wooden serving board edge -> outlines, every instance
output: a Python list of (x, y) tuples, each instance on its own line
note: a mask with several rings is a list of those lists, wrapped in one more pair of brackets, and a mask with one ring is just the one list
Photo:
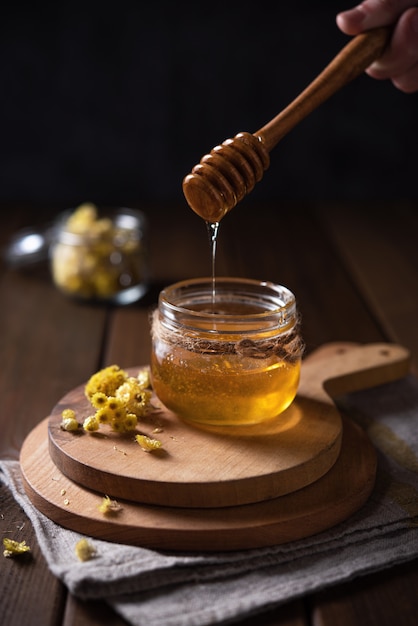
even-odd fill
[(263, 502), (239, 506), (210, 509), (169, 507), (137, 504), (130, 501), (120, 501), (121, 511), (115, 516), (106, 516), (97, 510), (104, 495), (82, 487), (63, 475), (48, 455), (47, 419), (40, 423), (25, 440), (21, 453), (21, 470), (26, 493), (36, 508), (61, 526), (100, 539), (156, 549), (191, 551), (224, 551), (248, 549), (286, 543), (322, 532), (345, 520), (364, 505), (373, 490), (376, 472), (376, 453), (364, 431), (350, 420), (343, 417), (343, 436), (341, 453), (331, 470), (316, 482), (293, 493)]

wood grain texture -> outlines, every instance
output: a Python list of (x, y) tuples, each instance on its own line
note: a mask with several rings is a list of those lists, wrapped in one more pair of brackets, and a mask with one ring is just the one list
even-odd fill
[[(164, 407), (154, 412), (140, 423), (136, 430), (161, 441), (164, 448), (152, 453), (143, 453), (132, 433), (123, 436), (104, 427), (100, 432), (75, 434), (60, 429), (62, 409), (66, 407), (74, 407), (78, 415), (89, 415), (89, 404), (83, 396), (83, 385), (66, 396), (58, 405), (49, 419), (50, 454), (57, 467), (68, 477), (80, 484), (118, 498), (167, 506), (200, 507), (215, 507), (232, 506), (265, 500), (294, 491), (318, 479), (332, 467), (339, 454), (341, 438), (341, 418), (333, 405), (301, 397), (276, 420), (252, 427), (212, 428), (199, 428), (182, 421)], [(162, 427), (162, 433), (152, 434), (155, 426)]]
[(210, 509), (143, 505), (124, 500), (118, 501), (123, 509), (117, 514), (108, 517), (98, 510), (104, 494), (86, 489), (63, 475), (54, 464), (48, 452), (48, 420), (44, 419), (28, 436), (21, 450), (21, 467), (26, 491), (33, 504), (48, 517), (64, 527), (101, 539), (159, 549), (195, 551), (210, 551), (246, 549), (286, 543), (324, 530), (344, 520), (364, 504), (373, 489), (376, 469), (375, 451), (364, 432), (349, 420), (345, 420), (341, 452), (331, 470), (314, 483), (293, 493), (259, 503)]
[(416, 626), (418, 601), (416, 591), (418, 587), (418, 569), (415, 561), (397, 565), (389, 570), (383, 571), (348, 582), (340, 586), (319, 593), (312, 603), (314, 619), (313, 623), (323, 626), (354, 626), (360, 623), (369, 626), (392, 626), (398, 623), (402, 626)]
[[(139, 466), (137, 459), (141, 451), (132, 441), (108, 436), (73, 435), (59, 429), (61, 409), (76, 398), (78, 403), (84, 387), (73, 390), (56, 408), (54, 414), (33, 430), (22, 447), (21, 466), (28, 495), (37, 507), (49, 517), (66, 527), (106, 539), (151, 547), (192, 550), (226, 550), (277, 544), (310, 535), (335, 525), (357, 510), (368, 499), (374, 484), (376, 465), (375, 452), (365, 433), (350, 421), (342, 421), (324, 387), (344, 392), (398, 379), (408, 372), (409, 352), (400, 346), (385, 344), (361, 346), (335, 344), (324, 348), (304, 362), (300, 394), (288, 412), (286, 426), (279, 419), (257, 434), (248, 429), (194, 429), (163, 410), (162, 422), (171, 442), (180, 442), (179, 449), (187, 452), (172, 469), (165, 454), (160, 458), (148, 453)], [(123, 510), (113, 517), (105, 516), (97, 510), (104, 495), (115, 495), (115, 488), (119, 497), (122, 490)], [(331, 454), (324, 446), (319, 452), (312, 443), (315, 427), (309, 433), (303, 422), (308, 422), (315, 413), (313, 424), (330, 443)], [(305, 462), (313, 472), (303, 486), (290, 487), (300, 475), (300, 450), (309, 457)], [(318, 475), (318, 467), (323, 467), (321, 456), (334, 462)], [(157, 492), (157, 506), (150, 505), (153, 490)], [(74, 453), (78, 457), (73, 470), (67, 459), (74, 459)], [(281, 482), (287, 486), (281, 493)], [(185, 505), (179, 503), (184, 495)]]
[(406, 202), (399, 202), (395, 210), (389, 206), (370, 207), (366, 205), (359, 205), (354, 208), (341, 205), (335, 206), (333, 211), (328, 211), (318, 205), (317, 211), (325, 227), (336, 244), (349, 272), (352, 276), (369, 308), (374, 314), (385, 334), (393, 341), (407, 346), (411, 352), (414, 372), (418, 372), (418, 301), (417, 292), (418, 270), (418, 248), (416, 244), (418, 228), (418, 214), (415, 204)]
[(5, 485), (0, 482), (0, 536), (17, 541), (25, 541), (32, 550), (18, 558), (3, 558), (3, 544), (1, 544), (0, 579), (2, 590), (0, 602), (0, 624), (11, 626), (21, 626), (25, 625), (42, 626), (46, 624), (59, 624), (65, 603), (66, 591), (63, 585), (53, 574), (46, 563), (36, 539), (35, 532), (28, 518)]
[[(240, 505), (263, 501), (293, 492), (314, 482), (330, 469), (338, 457), (341, 443), (341, 418), (329, 397), (393, 380), (407, 374), (409, 352), (397, 345), (375, 344), (347, 349), (339, 344), (323, 348), (319, 366), (314, 355), (304, 361), (297, 398), (289, 408), (275, 420), (249, 427), (197, 427), (180, 420), (154, 397), (153, 404), (161, 407), (142, 420), (137, 430), (151, 437), (157, 437), (163, 444), (163, 449), (144, 456), (132, 434), (120, 435), (105, 427), (94, 433), (72, 433), (60, 429), (63, 408), (73, 408), (82, 422), (93, 410), (85, 397), (83, 384), (65, 395), (55, 407), (49, 419), (49, 452), (58, 469), (78, 484), (114, 497), (144, 503), (171, 506), (208, 508)], [(136, 375), (140, 367), (129, 369), (129, 374)], [(153, 434), (156, 426), (162, 433)]]

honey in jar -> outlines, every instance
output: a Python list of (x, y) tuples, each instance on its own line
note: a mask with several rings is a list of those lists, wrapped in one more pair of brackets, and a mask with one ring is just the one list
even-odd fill
[(153, 315), (151, 369), (154, 390), (161, 402), (181, 418), (191, 422), (215, 425), (248, 425), (262, 422), (279, 416), (294, 400), (299, 382), (303, 344), (299, 330), (299, 319), (294, 294), (285, 287), (268, 282), (236, 278), (200, 278), (172, 284), (160, 293), (158, 307)]

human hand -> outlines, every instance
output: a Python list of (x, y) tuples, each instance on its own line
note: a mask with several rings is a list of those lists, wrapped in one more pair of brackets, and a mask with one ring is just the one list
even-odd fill
[(341, 31), (349, 35), (356, 35), (366, 30), (382, 26), (394, 24), (394, 30), (388, 47), (382, 56), (367, 68), (366, 73), (373, 78), (381, 80), (390, 79), (395, 87), (406, 93), (412, 93), (418, 90), (418, 11), (417, 0), (364, 0), (362, 3), (349, 10), (339, 13), (336, 18), (337, 24)]

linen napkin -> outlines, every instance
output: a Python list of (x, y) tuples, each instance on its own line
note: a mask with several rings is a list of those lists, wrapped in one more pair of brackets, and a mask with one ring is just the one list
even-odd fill
[(377, 451), (378, 465), (375, 488), (366, 504), (350, 518), (327, 531), (287, 544), (264, 548), (221, 553), (187, 553), (158, 551), (87, 538), (96, 550), (96, 557), (81, 563), (74, 553), (75, 544), (83, 535), (62, 528), (37, 510), (24, 493), (18, 461), (0, 461), (0, 480), (6, 484), (33, 524), (41, 549), (52, 572), (77, 596), (83, 599), (103, 599), (132, 626), (202, 626), (235, 622), (301, 596), (347, 580), (410, 560), (418, 556), (418, 379), (410, 375), (401, 380), (339, 398), (337, 404), (341, 411), (359, 423), (367, 432)]

